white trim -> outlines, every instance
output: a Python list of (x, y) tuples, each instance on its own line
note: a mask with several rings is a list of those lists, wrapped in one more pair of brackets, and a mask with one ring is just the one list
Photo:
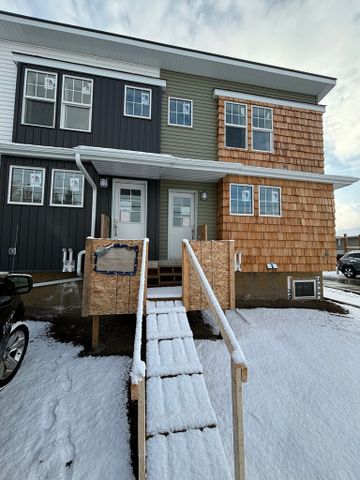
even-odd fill
[[(57, 94), (58, 80), (58, 74), (55, 72), (51, 72), (42, 70), (38, 70), (31, 68), (25, 68), (25, 74), (23, 78), (23, 82), (22, 89), (23, 87), (22, 99), (21, 124), (31, 126), (37, 127), (54, 129), (56, 121)], [(54, 76), (55, 78), (55, 86), (54, 99), (48, 99), (39, 97), (35, 97), (26, 95), (26, 91), (28, 72), (41, 73)], [(26, 123), (24, 119), (25, 117), (25, 104), (27, 99), (36, 101), (41, 102), (51, 103), (54, 105), (53, 114), (53, 122), (52, 126), (45, 125), (41, 125), (30, 123)]]
[[(247, 150), (248, 148), (248, 108), (247, 104), (245, 104), (238, 102), (229, 101), (225, 101), (224, 106), (224, 127), (225, 125), (224, 132), (224, 147), (226, 148), (240, 150)], [(240, 105), (245, 107), (245, 126), (233, 124), (228, 124), (226, 121), (226, 104), (231, 104)], [(245, 129), (245, 147), (239, 147), (227, 146), (226, 143), (226, 126), (230, 127), (242, 129)]]
[[(7, 204), (15, 205), (36, 206), (43, 206), (44, 204), (45, 183), (46, 173), (46, 169), (41, 167), (33, 167), (18, 165), (10, 165), (8, 181), (8, 187)], [(35, 202), (15, 202), (10, 200), (11, 195), (12, 179), (12, 173), (14, 168), (17, 168), (29, 170), (39, 170), (43, 171), (43, 177), (42, 192), (41, 203)]]
[[(269, 217), (278, 218), (282, 217), (282, 194), (281, 187), (277, 186), (269, 185), (258, 185), (258, 202), (259, 216), (262, 217)], [(275, 188), (279, 190), (279, 208), (280, 214), (278, 215), (265, 214), (261, 214), (260, 195), (260, 189), (262, 188)]]
[[(273, 108), (269, 107), (265, 107), (256, 105), (251, 105), (251, 147), (252, 151), (263, 153), (274, 153), (274, 142), (273, 121)], [(260, 108), (271, 111), (271, 125), (272, 125), (271, 129), (258, 127), (254, 127), (253, 124), (253, 109), (255, 108)], [(253, 134), (254, 130), (257, 131), (269, 132), (270, 134), (270, 150), (259, 150), (254, 148), (254, 136)]]
[[(168, 126), (172, 126), (186, 128), (193, 128), (193, 100), (189, 99), (182, 98), (178, 97), (170, 96), (168, 98)], [(191, 124), (189, 125), (184, 125), (170, 122), (170, 101), (172, 100), (178, 100), (186, 102), (189, 102), (191, 105)]]
[[(292, 279), (292, 291), (293, 297), (291, 297), (295, 300), (308, 299), (314, 299), (318, 298), (317, 293), (316, 278), (303, 279), (293, 278)], [(295, 289), (295, 284), (298, 283), (309, 283), (309, 282), (313, 283), (314, 287), (314, 295), (312, 296), (296, 296)]]
[[(84, 200), (85, 180), (85, 176), (81, 172), (77, 170), (72, 170), (62, 169), (54, 168), (56, 169), (51, 169), (51, 184), (50, 193), (49, 206), (54, 207), (62, 207), (79, 208), (83, 208), (84, 206)], [(59, 172), (70, 173), (80, 175), (83, 177), (83, 180), (81, 196), (81, 204), (79, 205), (61, 204), (53, 203), (53, 194), (54, 178), (54, 174), (55, 172)]]
[[(145, 120), (151, 120), (152, 118), (152, 89), (148, 88), (144, 88), (130, 85), (125, 85), (124, 90), (124, 104), (123, 115), (127, 117), (137, 118)], [(126, 112), (126, 97), (127, 89), (130, 88), (143, 91), (148, 91), (150, 94), (150, 100), (149, 117), (145, 116), (128, 114)]]
[[(232, 216), (254, 216), (255, 214), (254, 201), (254, 185), (250, 184), (245, 184), (235, 183), (233, 182), (229, 184), (229, 214)], [(233, 186), (241, 186), (250, 187), (252, 192), (252, 202), (251, 200), (252, 213), (232, 213), (231, 210), (231, 187)]]
[(277, 105), (286, 106), (294, 108), (310, 110), (316, 111), (324, 113), (326, 108), (326, 105), (317, 105), (301, 102), (279, 99), (271, 97), (260, 96), (238, 92), (219, 89), (214, 89), (214, 98), (223, 97), (234, 98), (244, 100), (254, 101), (272, 104)]
[(149, 77), (142, 75), (134, 74), (113, 70), (76, 63), (67, 62), (34, 55), (29, 55), (13, 52), (12, 53), (14, 62), (26, 63), (36, 65), (59, 69), (63, 69), (91, 75), (118, 79), (131, 82), (135, 82), (150, 85), (158, 86), (166, 90), (166, 81), (158, 78)]
[[(62, 93), (61, 102), (60, 125), (60, 129), (65, 130), (84, 132), (88, 133), (91, 132), (92, 122), (93, 98), (94, 80), (91, 78), (81, 77), (73, 75), (67, 74), (62, 74)], [(73, 102), (68, 101), (64, 100), (65, 84), (65, 78), (69, 78), (76, 79), (91, 82), (91, 100), (90, 104), (85, 104)], [(73, 106), (89, 110), (89, 129), (77, 129), (66, 127), (64, 126), (65, 122), (65, 105)]]

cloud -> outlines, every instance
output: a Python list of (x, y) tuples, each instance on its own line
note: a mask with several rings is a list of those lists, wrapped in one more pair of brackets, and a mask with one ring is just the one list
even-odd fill
[(360, 233), (360, 202), (352, 202), (348, 203), (346, 202), (338, 201), (336, 204), (336, 231), (346, 231), (347, 229), (351, 229), (358, 228)]

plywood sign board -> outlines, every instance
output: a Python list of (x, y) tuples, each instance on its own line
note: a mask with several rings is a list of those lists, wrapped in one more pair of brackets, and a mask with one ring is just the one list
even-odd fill
[[(231, 309), (235, 308), (235, 288), (234, 255), (234, 241), (190, 241), (190, 244), (217, 298), (222, 309)], [(189, 259), (185, 249), (183, 252), (183, 300), (187, 310), (203, 310), (209, 308), (206, 296), (205, 296), (197, 274)]]
[(83, 293), (82, 316), (99, 315), (128, 314), (137, 313), (138, 293), (140, 281), (140, 268), (143, 251), (143, 240), (120, 240), (114, 241), (110, 239), (97, 239), (87, 238), (86, 243), (85, 264)]

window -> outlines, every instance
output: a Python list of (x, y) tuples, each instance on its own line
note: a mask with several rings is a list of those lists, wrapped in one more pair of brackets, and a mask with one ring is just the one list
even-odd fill
[(61, 115), (60, 126), (64, 129), (75, 130), (89, 132), (91, 131), (92, 103), (93, 81), (92, 79), (88, 79), (64, 75), (63, 78)]
[(249, 185), (230, 184), (230, 214), (235, 215), (253, 215), (253, 186)]
[(28, 125), (53, 128), (55, 125), (55, 108), (57, 85), (57, 74), (27, 69), (25, 71), (25, 76), (22, 111), (22, 123)]
[(84, 176), (76, 171), (68, 170), (61, 170), (53, 169), (52, 172), (51, 193), (50, 198), (50, 206), (83, 207), (84, 183)]
[(120, 188), (120, 222), (129, 223), (141, 223), (141, 190), (134, 188), (129, 189), (125, 188)]
[(133, 87), (125, 86), (125, 103), (124, 114), (127, 116), (137, 117), (149, 119), (151, 118), (151, 89), (142, 89), (137, 87)]
[(8, 199), (8, 204), (39, 205), (43, 205), (44, 193), (45, 169), (19, 166), (10, 166), (9, 180)]
[(316, 281), (315, 279), (313, 280), (293, 280), (293, 295), (294, 299), (301, 298), (316, 298)]
[(191, 198), (189, 197), (174, 196), (173, 205), (173, 227), (191, 227), (192, 223), (191, 218)]
[(281, 190), (279, 187), (275, 187), (259, 186), (259, 210), (260, 216), (281, 216)]
[(230, 102), (225, 102), (225, 146), (246, 149), (247, 147), (247, 109), (246, 105)]
[(252, 108), (252, 146), (253, 150), (271, 152), (273, 149), (273, 136), (272, 109), (254, 106)]
[(181, 99), (169, 97), (168, 106), (168, 124), (173, 125), (187, 127), (192, 127), (193, 108), (193, 104), (192, 100)]

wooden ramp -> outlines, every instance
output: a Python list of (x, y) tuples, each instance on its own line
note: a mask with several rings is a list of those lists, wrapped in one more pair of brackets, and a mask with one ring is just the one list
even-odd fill
[[(147, 303), (146, 341), (146, 361), (147, 369), (146, 392), (146, 424), (147, 480), (181, 480), (188, 478), (193, 480), (214, 479), (230, 480), (231, 476), (218, 430), (216, 416), (211, 404), (203, 375), (203, 371), (197, 353), (183, 303), (179, 300), (156, 301), (154, 291)], [(165, 291), (161, 288), (160, 298), (171, 298), (172, 292), (167, 296)]]

